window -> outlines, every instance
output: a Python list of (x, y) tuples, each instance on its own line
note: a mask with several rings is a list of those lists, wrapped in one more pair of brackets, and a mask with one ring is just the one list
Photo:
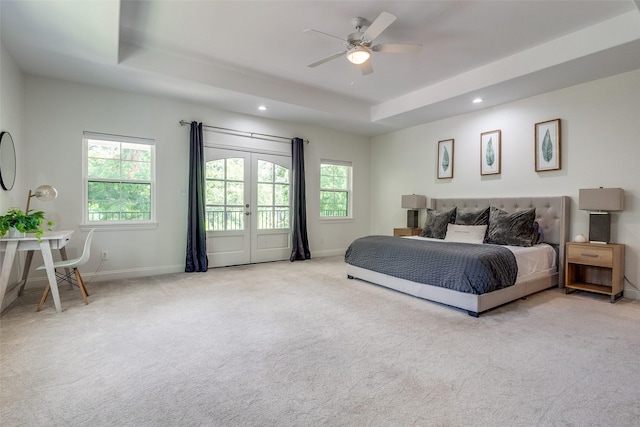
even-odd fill
[(149, 223), (155, 220), (154, 204), (155, 166), (154, 152), (155, 144), (154, 140), (113, 135), (84, 132), (85, 168), (85, 224), (136, 224)]
[(274, 163), (262, 160), (258, 160), (258, 181), (257, 185), (258, 213), (258, 229), (286, 229), (290, 228), (289, 215), (290, 211), (289, 202), (289, 170), (286, 168)]
[(205, 202), (206, 222), (206, 230), (211, 231), (240, 230), (245, 229), (244, 220), (244, 190), (244, 158), (228, 158), (210, 161), (206, 163), (206, 198)]
[(351, 163), (337, 161), (321, 160), (320, 187), (320, 214), (321, 218), (339, 217), (340, 218), (351, 217), (352, 169)]

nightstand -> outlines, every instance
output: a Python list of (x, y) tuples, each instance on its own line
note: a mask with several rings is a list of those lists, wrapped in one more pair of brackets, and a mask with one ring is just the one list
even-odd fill
[(394, 228), (394, 233), (393, 235), (397, 237), (406, 236), (419, 236), (423, 229), (419, 228)]
[(567, 242), (566, 246), (565, 285), (567, 294), (572, 289), (594, 292), (611, 296), (610, 302), (615, 302), (617, 296), (622, 296), (624, 287), (624, 252), (625, 246), (621, 244), (598, 244)]

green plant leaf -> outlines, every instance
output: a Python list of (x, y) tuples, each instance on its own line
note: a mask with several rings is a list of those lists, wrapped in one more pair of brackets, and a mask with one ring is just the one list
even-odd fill
[(448, 151), (446, 147), (444, 147), (444, 151), (442, 159), (442, 163), (441, 164), (444, 172), (445, 171), (446, 172), (448, 168), (450, 163)]
[(488, 166), (492, 166), (495, 162), (495, 153), (493, 148), (492, 139), (493, 138), (490, 138), (487, 144), (486, 155), (486, 162)]
[(546, 162), (550, 162), (553, 157), (553, 143), (552, 145), (550, 134), (548, 128), (547, 130), (544, 137), (542, 145), (542, 154), (543, 158)]

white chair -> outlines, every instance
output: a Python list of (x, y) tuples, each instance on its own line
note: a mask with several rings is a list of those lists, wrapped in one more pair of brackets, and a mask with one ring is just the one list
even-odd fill
[[(85, 264), (90, 259), (90, 250), (91, 242), (95, 229), (91, 229), (86, 238), (82, 255), (78, 258), (70, 260), (65, 260), (54, 262), (54, 266), (58, 284), (62, 281), (66, 281), (79, 287), (85, 304), (89, 304), (87, 298), (89, 295), (84, 282), (80, 273), (78, 267)], [(49, 294), (51, 289), (48, 283), (36, 311), (39, 312), (42, 308)], [(46, 268), (43, 264), (35, 269), (38, 270), (42, 270)], [(58, 270), (60, 269), (64, 269), (64, 273)], [(75, 284), (74, 281), (73, 275), (75, 275)]]

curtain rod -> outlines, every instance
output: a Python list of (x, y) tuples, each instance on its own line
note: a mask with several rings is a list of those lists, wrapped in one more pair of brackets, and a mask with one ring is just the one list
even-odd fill
[[(221, 127), (214, 126), (210, 125), (202, 124), (202, 126), (207, 128), (212, 129), (216, 132), (228, 134), (255, 139), (265, 140), (275, 142), (281, 142), (279, 141), (273, 141), (269, 138), (284, 139), (291, 143), (291, 138), (281, 136), (258, 133), (238, 130)], [(178, 123), (183, 126), (189, 125), (192, 123), (186, 120), (182, 120)], [(308, 140), (303, 140), (304, 143), (308, 144), (311, 142)], [(239, 132), (241, 135), (237, 135)], [(242, 135), (243, 134), (249, 134), (247, 135)]]

